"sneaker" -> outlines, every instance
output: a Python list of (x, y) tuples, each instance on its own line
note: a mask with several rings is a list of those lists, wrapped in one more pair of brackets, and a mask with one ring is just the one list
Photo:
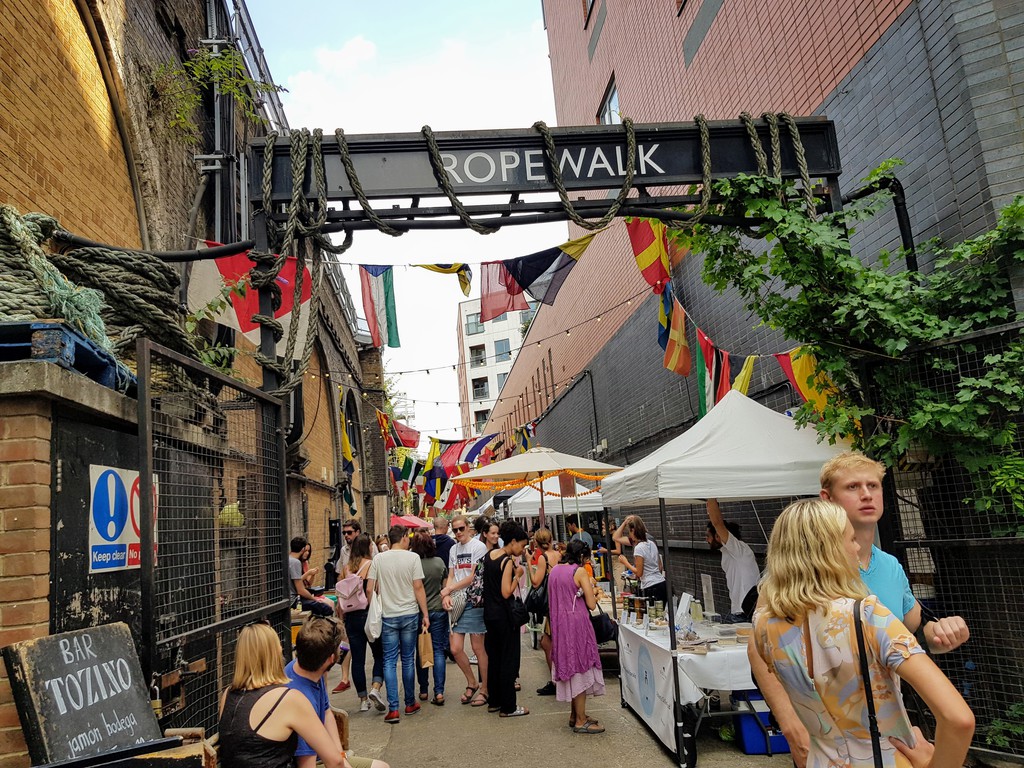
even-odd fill
[(398, 710), (389, 711), (384, 718), (384, 722), (390, 724), (397, 724), (400, 720), (400, 716)]
[(556, 694), (556, 685), (550, 681), (543, 686), (543, 687), (536, 689), (536, 694), (539, 696), (550, 696)]
[(368, 712), (370, 709), (370, 702), (368, 698), (365, 698), (360, 701), (360, 705), (359, 712)]
[(373, 704), (377, 710), (382, 712), (386, 710), (387, 706), (381, 693), (381, 689), (378, 687), (372, 687), (368, 694), (368, 698)]
[(405, 714), (410, 715), (414, 714), (420, 711), (421, 706), (417, 701), (415, 704), (409, 705), (405, 707)]
[(469, 663), (473, 665), (477, 665), (478, 663), (477, 656), (473, 655), (469, 657)]

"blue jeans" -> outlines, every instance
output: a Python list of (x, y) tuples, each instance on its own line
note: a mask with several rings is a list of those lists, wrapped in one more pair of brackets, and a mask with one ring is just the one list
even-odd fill
[[(433, 667), (434, 695), (444, 695), (446, 676), (446, 659), (444, 655), (449, 643), (449, 632), (448, 615), (446, 611), (429, 611), (430, 623), (429, 630), (431, 637), (434, 662)], [(421, 667), (417, 652), (417, 672), (420, 691), (426, 693), (428, 689), (428, 669)]]
[(371, 643), (366, 636), (364, 626), (368, 613), (366, 609), (344, 613), (344, 622), (349, 640), (350, 650), (352, 655), (351, 668), (352, 681), (360, 698), (367, 697), (366, 672), (365, 667), (367, 647), (373, 652), (372, 683), (383, 683), (383, 651), (380, 637)]
[(407, 615), (383, 619), (382, 639), (384, 655), (384, 677), (387, 694), (389, 711), (397, 711), (399, 704), (398, 694), (397, 663), (400, 651), (402, 663), (402, 679), (406, 706), (412, 706), (416, 701), (415, 684), (416, 680), (415, 659), (417, 639), (421, 625), (421, 615), (417, 613)]

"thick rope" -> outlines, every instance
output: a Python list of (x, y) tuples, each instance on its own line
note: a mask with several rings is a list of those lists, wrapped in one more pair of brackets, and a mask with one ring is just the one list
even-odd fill
[(597, 222), (590, 222), (579, 215), (569, 199), (560, 165), (558, 161), (552, 133), (544, 121), (537, 121), (533, 127), (542, 136), (545, 147), (545, 156), (548, 164), (551, 180), (556, 189), (564, 211), (573, 222), (584, 229), (592, 231), (604, 228), (614, 218), (625, 201), (632, 186), (635, 172), (636, 139), (633, 121), (629, 118), (624, 118), (622, 123), (626, 136), (627, 153), (625, 173), (623, 183), (615, 200), (606, 213)]
[(800, 176), (807, 216), (812, 220), (817, 219), (816, 206), (810, 180), (805, 151), (795, 119), (788, 113), (781, 113), (780, 117), (786, 125), (791, 137), (796, 157), (797, 165)]
[(371, 204), (356, 173), (345, 134), (341, 128), (336, 128), (335, 134), (343, 167), (351, 187), (361, 207), (370, 221), (382, 232), (391, 236), (403, 236), (404, 231), (395, 229), (390, 226), (376, 213)]
[(440, 154), (440, 150), (434, 133), (430, 126), (426, 125), (422, 127), (421, 132), (427, 143), (428, 153), (434, 174), (439, 186), (448, 199), (460, 220), (466, 226), (479, 234), (494, 234), (498, 229), (485, 226), (473, 220), (458, 197), (453, 187), (449, 173), (445, 168)]
[(58, 228), (57, 220), (43, 214), (28, 214), (23, 217), (11, 205), (0, 205), (0, 320), (21, 321), (44, 319), (62, 319), (103, 349), (111, 349), (102, 315), (104, 308), (104, 295), (98, 291), (76, 285), (65, 277), (51, 261), (40, 245)]
[(770, 175), (781, 178), (782, 174), (781, 147), (778, 122), (778, 115), (774, 113), (764, 113), (762, 116), (769, 128), (770, 142), (772, 165)]
[(767, 163), (767, 157), (765, 152), (752, 115), (745, 111), (740, 114), (740, 118), (746, 130), (755, 158), (759, 176), (768, 176)]

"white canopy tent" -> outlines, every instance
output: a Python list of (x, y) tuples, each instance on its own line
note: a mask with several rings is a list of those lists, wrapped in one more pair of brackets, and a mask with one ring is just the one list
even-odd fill
[[(543, 489), (550, 494), (546, 499), (546, 512), (548, 516), (589, 512), (602, 512), (604, 507), (601, 492), (592, 493), (582, 496), (559, 498), (559, 477), (551, 477), (544, 481)], [(507, 502), (510, 516), (519, 518), (538, 516), (540, 508), (540, 491), (528, 485), (516, 493)], [(587, 493), (588, 489), (577, 483), (575, 487), (577, 494)]]
[(609, 507), (657, 503), (660, 499), (667, 503), (700, 503), (709, 498), (731, 501), (817, 495), (820, 489), (819, 474), (821, 466), (834, 455), (849, 449), (849, 445), (820, 443), (815, 429), (798, 427), (792, 418), (772, 410), (732, 390), (693, 427), (646, 457), (604, 480), (602, 484), (603, 503)]

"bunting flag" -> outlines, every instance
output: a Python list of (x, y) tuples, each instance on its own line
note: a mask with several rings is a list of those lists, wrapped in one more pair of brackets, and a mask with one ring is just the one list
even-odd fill
[(340, 427), (342, 462), (342, 471), (350, 474), (354, 474), (354, 456), (352, 450), (347, 428), (347, 422), (344, 407), (344, 391), (343, 387), (339, 386), (340, 418)]
[(662, 350), (666, 350), (668, 345), (673, 308), (674, 295), (673, 297), (670, 283), (667, 283), (661, 293), (661, 299), (658, 305), (659, 317), (658, 342)]
[(535, 422), (531, 422), (527, 424), (519, 427), (514, 430), (515, 442), (515, 453), (525, 453), (533, 447), (533, 437), (536, 429)]
[(390, 450), (402, 446), (413, 448), (419, 446), (420, 432), (390, 417), (383, 411), (376, 409), (376, 415), (386, 450)]
[(742, 367), (733, 384), (732, 389), (736, 390), (746, 396), (748, 392), (755, 363), (759, 355), (749, 355), (746, 358)]
[(401, 491), (403, 495), (408, 493), (411, 489), (415, 488), (416, 481), (422, 468), (418, 460), (411, 455), (406, 457), (402, 467), (400, 479), (401, 479)]
[(438, 264), (430, 265), (422, 264), (414, 265), (437, 273), (446, 274), (456, 274), (458, 278), (461, 290), (466, 297), (470, 295), (472, 276), (472, 271), (469, 265), (462, 263), (457, 263), (453, 264)]
[(521, 289), (525, 291), (534, 299), (548, 305), (553, 304), (560, 289), (572, 268), (599, 232), (592, 232), (582, 237), (534, 254), (504, 261), (506, 269)]
[(360, 265), (361, 291), (364, 309), (373, 344), (378, 347), (386, 345), (390, 347), (399, 347), (400, 343), (395, 305), (393, 282), (393, 271), (391, 266)]
[(526, 310), (529, 306), (522, 294), (523, 289), (511, 274), (503, 261), (481, 263), (481, 302), (480, 323), (487, 322), (509, 311)]
[[(249, 258), (249, 251), (245, 250), (230, 256), (193, 262), (188, 284), (187, 302), (190, 313), (195, 313), (226, 297), (228, 304), (213, 320), (238, 331), (257, 347), (260, 343), (261, 326), (251, 320), (259, 311), (258, 290), (250, 288), (228, 292), (229, 286), (246, 285), (253, 263)], [(277, 345), (277, 355), (285, 352), (294, 303), (294, 293), (298, 263), (296, 257), (287, 257), (276, 280), (281, 290), (281, 305), (273, 315), (283, 325), (284, 335)], [(300, 325), (294, 352), (296, 357), (302, 357), (309, 320), (308, 310), (312, 292), (312, 278), (308, 269), (303, 268), (299, 310)], [(203, 241), (207, 247), (220, 246), (216, 241)]]
[(670, 295), (672, 303), (672, 308), (667, 342), (664, 348), (663, 367), (682, 376), (689, 376), (691, 369), (691, 355), (685, 333), (685, 310), (672, 293), (670, 286), (666, 286), (663, 295)]
[(638, 267), (647, 283), (652, 286), (654, 292), (660, 294), (671, 279), (665, 224), (661, 221), (642, 219), (627, 219), (626, 227)]
[(713, 343), (701, 329), (697, 328), (698, 345), (697, 350), (699, 418), (703, 416), (729, 392), (730, 372), (729, 353), (716, 348)]
[(392, 485), (397, 495), (401, 495), (399, 484), (401, 476), (401, 469), (397, 466), (389, 466), (388, 469)]
[[(424, 464), (423, 476), (424, 482), (424, 501), (426, 505), (433, 505), (441, 495), (447, 482), (448, 474), (442, 461), (442, 455), (447, 453), (452, 446), (457, 445), (463, 441), (445, 441), (435, 437), (430, 437), (431, 446)], [(449, 466), (454, 467), (454, 462)]]
[(803, 347), (798, 347), (788, 352), (774, 355), (791, 383), (803, 400), (811, 402), (817, 412), (823, 411), (827, 403), (827, 393), (834, 389), (826, 377), (818, 371), (816, 358), (813, 354), (807, 353), (800, 354)]

